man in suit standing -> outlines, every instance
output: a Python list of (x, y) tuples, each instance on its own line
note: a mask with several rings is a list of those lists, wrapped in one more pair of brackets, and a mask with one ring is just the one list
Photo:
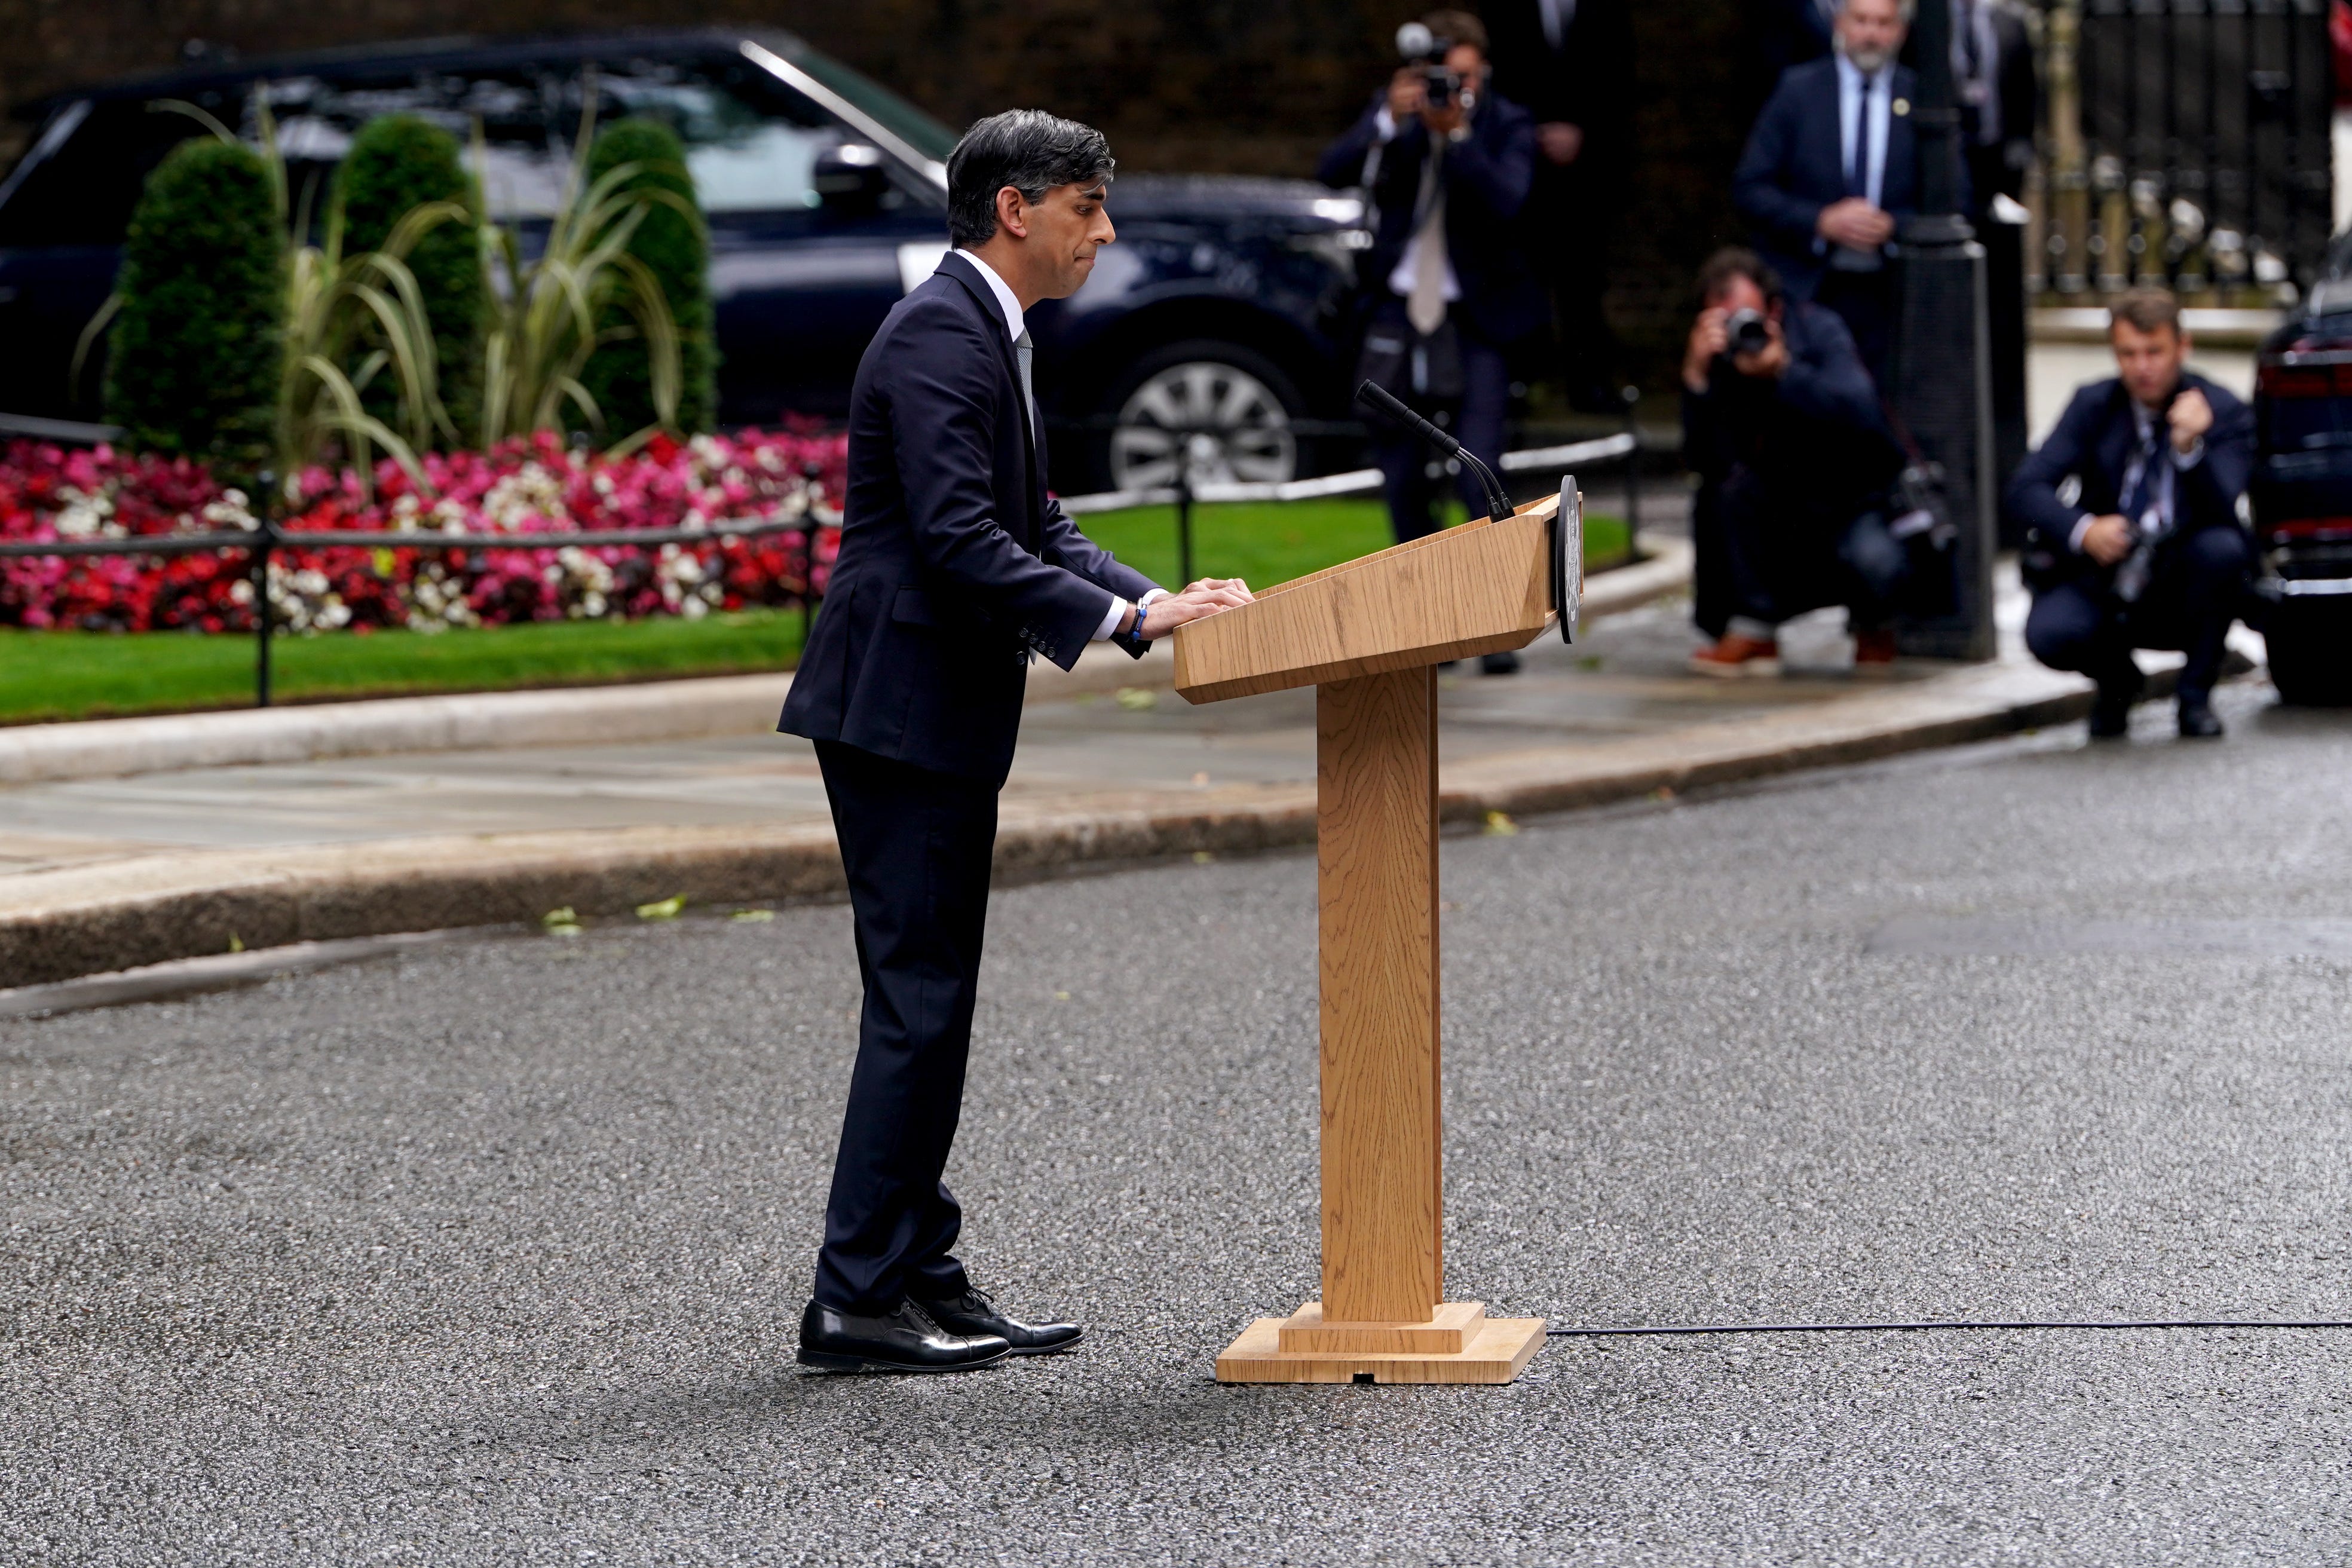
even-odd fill
[(1536, 122), (1537, 158), (1525, 218), (1533, 261), (1551, 293), (1568, 395), (1572, 405), (1588, 412), (1618, 412), (1617, 344), (1602, 311), (1610, 238), (1630, 190), (1634, 82), (1633, 37), (1630, 0), (1496, 0), (1483, 10), (1491, 42), (1495, 93), (1527, 109)]
[[(1423, 19), (1443, 55), (1435, 73), (1445, 89), (1442, 100), (1430, 92), (1431, 66), (1412, 63), (1399, 69), (1357, 122), (1324, 153), (1318, 177), (1336, 188), (1362, 187), (1375, 213), (1374, 241), (1360, 263), (1366, 315), (1361, 374), (1441, 423), (1450, 422), (1463, 445), (1491, 468), (1499, 465), (1509, 393), (1508, 352), (1544, 326), (1549, 311), (1521, 241), (1518, 221), (1534, 177), (1536, 134), (1527, 110), (1487, 89), (1486, 33), (1477, 18), (1460, 11), (1438, 11)], [(1401, 542), (1433, 532), (1438, 486), (1430, 476), (1427, 448), (1410, 432), (1382, 431), (1377, 442), (1395, 535)], [(1458, 475), (1464, 503), (1475, 515), (1486, 510), (1473, 473)], [(1488, 669), (1517, 668), (1517, 655), (1488, 656)]]
[(859, 1045), (798, 1359), (824, 1368), (950, 1372), (1066, 1348), (1081, 1335), (1076, 1325), (1023, 1323), (975, 1290), (955, 1255), (961, 1212), (941, 1178), (960, 1112), (981, 954), (999, 791), (1010, 767), (1033, 653), (1068, 668), (1089, 641), (1110, 640), (1133, 656), (1181, 623), (1250, 599), (1241, 582), (1202, 581), (1171, 596), (1085, 538), (1044, 489), (1047, 458), (1032, 389), (1028, 309), (1076, 291), (1114, 232), (1103, 206), (1114, 163), (1099, 132), (1030, 110), (983, 119), (962, 138), (948, 163), (951, 254), (892, 310), (864, 355), (852, 392), (845, 517), (828, 594), (779, 724), (815, 742), (849, 885), (864, 995)]
[(2088, 730), (2094, 739), (2123, 738), (2144, 681), (2131, 654), (2135, 647), (2179, 648), (2188, 653), (2178, 685), (2178, 730), (2183, 738), (2217, 738), (2224, 730), (2210, 701), (2230, 626), (2244, 603), (2252, 552), (2237, 510), (2251, 476), (2254, 444), (2252, 414), (2237, 396), (2183, 366), (2190, 347), (2174, 296), (2160, 288), (2140, 288), (2116, 297), (2109, 331), (2120, 374), (2082, 387), (2048, 438), (2020, 468), (2009, 487), (2008, 500), (2040, 537), (2028, 542), (2028, 558), (2043, 558), (2026, 629), (2027, 647), (2047, 667), (2091, 675), (2099, 687)]
[(1843, 318), (1876, 384), (1884, 390), (1892, 331), (1893, 278), (1886, 251), (1898, 219), (1916, 210), (1917, 171), (1912, 114), (1916, 85), (1911, 71), (1895, 62), (1906, 33), (1911, 0), (1842, 0), (1836, 14), (1833, 57), (1793, 67), (1784, 74), (1758, 120), (1734, 174), (1734, 204), (1755, 230), (1758, 248), (1783, 279), (1791, 297), (1824, 304)]

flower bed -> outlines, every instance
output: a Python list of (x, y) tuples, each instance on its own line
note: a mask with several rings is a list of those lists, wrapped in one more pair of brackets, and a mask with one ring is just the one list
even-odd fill
[[(616, 459), (568, 449), (549, 435), (488, 452), (427, 456), (424, 489), (389, 460), (378, 467), (370, 500), (354, 472), (312, 469), (301, 475), (278, 520), (286, 531), (381, 530), (384, 545), (284, 546), (274, 554), (268, 594), (278, 624), (297, 632), (401, 627), (426, 631), (538, 620), (630, 618), (795, 603), (822, 591), (835, 552), (846, 443), (840, 436), (748, 431), (677, 442), (657, 437), (640, 452)], [(87, 541), (247, 528), (254, 521), (247, 498), (188, 461), (16, 441), (0, 461), (0, 540)], [(249, 631), (254, 624), (249, 564), (241, 550), (176, 556), (0, 558), (0, 626), (98, 630)], [(701, 528), (723, 522), (806, 520), (815, 526), (806, 544), (799, 531), (645, 548), (563, 545), (562, 535), (589, 530)], [(441, 532), (496, 532), (514, 542), (467, 547), (420, 547), (416, 538)]]

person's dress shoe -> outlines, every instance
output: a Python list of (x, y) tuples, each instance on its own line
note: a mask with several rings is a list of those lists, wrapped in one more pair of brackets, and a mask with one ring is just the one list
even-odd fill
[(1003, 1336), (942, 1325), (921, 1305), (908, 1300), (887, 1316), (862, 1316), (845, 1313), (812, 1300), (803, 1313), (799, 1363), (837, 1371), (961, 1372), (989, 1366), (1013, 1353), (1013, 1345)]
[(2225, 726), (2205, 699), (2184, 696), (2179, 700), (2178, 710), (2178, 733), (2183, 739), (2218, 739), (2225, 735)]
[(1516, 673), (1520, 670), (1522, 662), (1518, 653), (1507, 650), (1481, 656), (1481, 672), (1487, 675), (1499, 675)]
[(1867, 678), (1887, 677), (1893, 674), (1897, 653), (1895, 635), (1891, 628), (1856, 632), (1853, 671), (1856, 676)]
[(1689, 663), (1694, 672), (1718, 678), (1734, 678), (1747, 676), (1778, 676), (1781, 670), (1777, 640), (1755, 638), (1738, 634), (1728, 634), (1692, 655)]
[(2108, 679), (2100, 683), (2088, 722), (2088, 735), (2093, 740), (2112, 740), (2125, 738), (2129, 732), (2131, 709), (2141, 694), (2144, 681), (2136, 668), (2128, 679)]
[(993, 1337), (1009, 1342), (1012, 1355), (1050, 1354), (1071, 1348), (1081, 1339), (1084, 1331), (1078, 1325), (1065, 1323), (1028, 1324), (1005, 1315), (982, 1291), (969, 1288), (963, 1294), (950, 1300), (922, 1303), (924, 1309), (946, 1330), (960, 1334)]

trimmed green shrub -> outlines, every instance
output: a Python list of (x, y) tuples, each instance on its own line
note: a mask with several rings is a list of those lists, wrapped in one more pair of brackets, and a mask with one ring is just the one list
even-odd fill
[(287, 287), (286, 242), (268, 164), (249, 147), (205, 137), (177, 146), (150, 175), (130, 222), (117, 286), (121, 301), (110, 344), (105, 405), (110, 420), (122, 426), (130, 448), (203, 458), (225, 476), (247, 483), (268, 463), (272, 447), (282, 363)]
[[(411, 113), (373, 119), (359, 131), (337, 174), (336, 195), (343, 217), (342, 254), (349, 257), (383, 249), (404, 216), (431, 202), (456, 201), (475, 216), (471, 221), (445, 221), (427, 231), (404, 258), (424, 300), (436, 353), (437, 388), (441, 403), (458, 430), (470, 438), (480, 418), (482, 343), (487, 320), (478, 193), (455, 135)], [(362, 395), (368, 412), (396, 426), (398, 400), (394, 377), (380, 374)]]
[[(673, 193), (688, 210), (661, 200), (652, 205), (626, 247), (659, 281), (677, 331), (681, 376), (676, 427), (686, 434), (712, 429), (716, 405), (713, 316), (708, 279), (709, 241), (681, 142), (668, 127), (651, 120), (629, 117), (605, 127), (591, 146), (584, 179), (587, 187), (625, 163), (645, 165), (619, 186), (620, 191), (656, 190)], [(607, 437), (620, 438), (656, 420), (647, 347), (623, 305), (608, 305), (599, 329), (627, 333), (598, 348), (580, 377), (604, 415)]]

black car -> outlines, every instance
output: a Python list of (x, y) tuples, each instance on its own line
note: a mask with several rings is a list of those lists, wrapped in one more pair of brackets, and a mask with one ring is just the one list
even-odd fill
[(2250, 498), (2262, 564), (2256, 588), (2269, 603), (2266, 641), (2272, 677), (2284, 700), (2300, 703), (2352, 703), (2352, 233), (2333, 244), (2325, 275), (2292, 319), (2266, 340), (2259, 354), (2255, 400), (2259, 459)]
[[(331, 170), (361, 122), (385, 112), (412, 111), (483, 141), (485, 196), (493, 219), (542, 225), (559, 198), (592, 79), (598, 118), (652, 114), (680, 132), (711, 228), (722, 421), (731, 426), (844, 415), (857, 359), (890, 305), (931, 271), (944, 247), (945, 162), (956, 134), (885, 89), (782, 33), (693, 29), (517, 41), (440, 40), (239, 62), (216, 62), (47, 100), (30, 148), (0, 187), (0, 412), (83, 420), (99, 418), (97, 372), (68, 384), (78, 340), (110, 290), (127, 222), (146, 175), (176, 142), (204, 132), (194, 118), (159, 106), (176, 100), (257, 135), (256, 89), (265, 92), (296, 187)], [(1055, 482), (1065, 489), (1168, 484), (1186, 455), (1198, 479), (1286, 479), (1322, 466), (1293, 421), (1344, 418), (1346, 392), (1340, 323), (1360, 218), (1354, 200), (1300, 181), (1131, 175), (1117, 181), (1110, 210), (1119, 232), (1079, 296), (1035, 310), (1041, 398), (1067, 432), (1055, 449)]]

